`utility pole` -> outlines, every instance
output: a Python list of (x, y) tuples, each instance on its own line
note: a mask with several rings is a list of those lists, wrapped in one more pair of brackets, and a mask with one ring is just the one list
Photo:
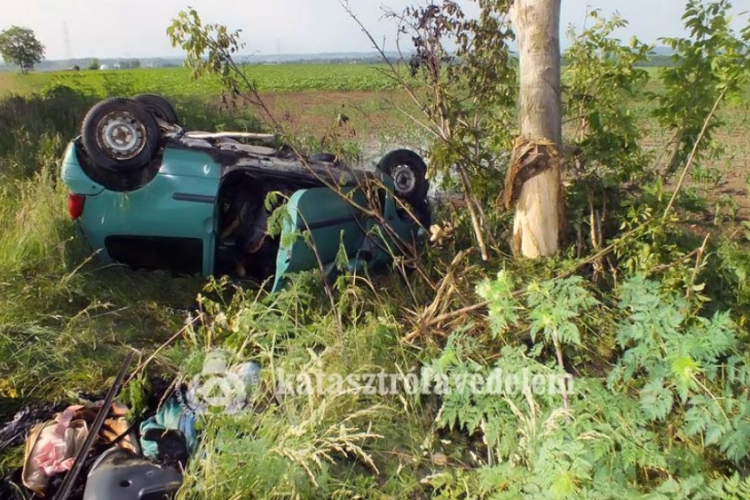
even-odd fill
[(70, 63), (73, 58), (70, 39), (66, 21), (63, 21), (63, 27), (64, 45), (66, 58)]

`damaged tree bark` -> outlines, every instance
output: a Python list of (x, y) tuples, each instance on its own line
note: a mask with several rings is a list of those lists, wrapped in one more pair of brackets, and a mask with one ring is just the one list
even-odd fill
[(562, 202), (560, 162), (561, 127), (560, 66), (561, 62), (559, 33), (560, 11), (561, 0), (515, 0), (510, 13), (519, 44), (520, 74), (519, 114), (521, 137), (517, 140), (505, 188), (505, 204), (515, 204), (516, 210), (512, 240), (514, 254), (532, 258), (553, 255), (558, 251), (562, 219)]

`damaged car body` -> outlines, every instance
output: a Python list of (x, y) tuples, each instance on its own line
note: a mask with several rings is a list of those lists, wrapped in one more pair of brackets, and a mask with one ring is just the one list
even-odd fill
[[(238, 138), (273, 139), (259, 134), (225, 133), (189, 133), (178, 126), (176, 112), (166, 100), (150, 94), (131, 99), (115, 98), (100, 102), (85, 117), (81, 136), (70, 143), (62, 163), (62, 179), (70, 190), (68, 208), (85, 238), (105, 261), (123, 263), (136, 268), (163, 269), (185, 274), (226, 275), (263, 280), (273, 277), (273, 291), (281, 288), (287, 274), (312, 269), (334, 273), (345, 251), (346, 268), (352, 272), (388, 264), (395, 255), (415, 255), (430, 222), (425, 162), (414, 152), (400, 149), (385, 155), (373, 171), (352, 168), (330, 155), (301, 156), (285, 147), (278, 148), (241, 143)], [(276, 231), (270, 228), (272, 218), (278, 220)]]

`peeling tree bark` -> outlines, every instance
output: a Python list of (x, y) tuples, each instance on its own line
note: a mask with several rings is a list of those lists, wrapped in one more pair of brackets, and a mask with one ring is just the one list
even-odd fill
[[(524, 182), (517, 197), (512, 244), (514, 254), (532, 258), (554, 255), (558, 250), (562, 218), (562, 200), (560, 163), (561, 127), (560, 67), (561, 61), (559, 32), (561, 0), (515, 0), (510, 13), (519, 44), (520, 75), (519, 117), (522, 140), (517, 141), (516, 145), (529, 143), (549, 146), (538, 149), (545, 155), (537, 160), (549, 166)], [(517, 162), (522, 159), (517, 149), (513, 155)], [(536, 163), (535, 159), (526, 158), (526, 163)]]

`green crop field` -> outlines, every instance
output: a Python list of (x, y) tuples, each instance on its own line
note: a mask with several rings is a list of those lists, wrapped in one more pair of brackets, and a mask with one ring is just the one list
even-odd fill
[[(30, 498), (9, 482), (26, 460), (26, 435), (13, 429), (32, 418), (21, 409), (54, 413), (55, 404), (88, 404), (103, 397), (127, 353), (137, 356), (117, 401), (127, 405), (133, 430), (158, 410), (165, 389), (188, 385), (205, 403), (195, 416), (199, 438), (175, 500), (362, 498), (408, 500), (455, 499), (749, 499), (750, 495), (750, 207), (750, 69), (750, 30), (741, 45), (725, 32), (729, 15), (713, 3), (716, 13), (687, 11), (686, 30), (692, 38), (679, 49), (685, 67), (634, 69), (644, 47), (620, 47), (608, 25), (595, 24), (573, 52), (559, 82), (548, 66), (537, 74), (560, 88), (555, 100), (527, 110), (514, 71), (490, 77), (468, 57), (456, 60), (483, 75), (480, 86), (468, 77), (446, 78), (431, 87), (424, 75), (405, 90), (387, 77), (387, 66), (359, 64), (253, 65), (245, 68), (261, 93), (262, 107), (242, 99), (221, 99), (222, 87), (215, 76), (193, 80), (187, 68), (0, 73), (0, 498)], [(174, 104), (183, 130), (275, 132), (284, 158), (333, 151), (350, 163), (373, 166), (389, 149), (406, 148), (425, 154), (432, 219), (423, 245), (390, 237), (392, 225), (426, 200), (401, 197), (396, 217), (382, 210), (382, 188), (375, 183), (338, 193), (353, 204), (351, 214), (367, 235), (351, 258), (342, 244), (331, 266), (325, 265), (308, 230), (282, 238), (278, 228), (289, 223), (290, 206), (283, 169), (269, 183), (254, 175), (234, 184), (236, 168), (219, 183), (194, 176), (203, 165), (163, 154), (175, 147), (207, 147), (164, 132), (153, 155), (139, 165), (144, 192), (112, 205), (101, 218), (92, 214), (92, 201), (83, 204), (87, 217), (71, 220), (69, 189), (90, 200), (100, 191), (78, 191), (60, 160), (76, 135), (75, 152), (91, 168), (103, 129), (128, 117), (107, 115), (81, 130), (85, 115), (104, 97), (162, 93)], [(226, 220), (235, 230), (248, 225), (251, 205), (267, 251), (243, 252), (251, 243), (238, 235), (233, 246), (240, 276), (246, 263), (273, 272), (278, 247), (303, 240), (316, 260), (311, 271), (288, 277), (279, 293), (246, 278), (189, 276), (110, 264), (80, 233), (86, 222), (119, 232), (110, 218), (138, 199), (167, 210), (144, 191), (156, 177), (168, 187), (213, 185), (214, 221), (194, 228), (222, 241)], [(560, 144), (522, 136), (522, 120), (563, 127)], [(345, 269), (376, 249), (399, 248), (392, 264), (349, 272)], [(523, 258), (515, 248), (525, 237), (531, 247), (550, 246), (548, 258)], [(253, 383), (236, 385), (248, 361), (261, 367)], [(330, 217), (327, 204), (311, 207), (322, 222)], [(232, 158), (226, 147), (209, 153), (222, 163)], [(176, 210), (168, 215), (187, 224), (192, 213)], [(191, 400), (175, 396), (189, 418)], [(236, 209), (233, 197), (250, 200)]]
[[(177, 96), (212, 96), (220, 93), (220, 82), (214, 78), (204, 78), (193, 80), (188, 69), (179, 67), (175, 68), (147, 68), (128, 70), (42, 72), (25, 75), (17, 74), (0, 74), (0, 95), (14, 92), (29, 93), (41, 90), (49, 85), (62, 84), (75, 88), (89, 90), (98, 95), (137, 92), (158, 92), (166, 95)], [(259, 65), (247, 67), (247, 74), (262, 92), (283, 92), (307, 90), (385, 90), (395, 88), (394, 81), (384, 74), (383, 67), (375, 65), (353, 64), (321, 65), (315, 64), (290, 65)]]
[[(198, 80), (192, 80), (189, 69), (182, 67), (146, 68), (122, 70), (38, 72), (25, 75), (17, 73), (0, 73), (0, 95), (15, 93), (28, 94), (42, 90), (50, 85), (61, 84), (102, 96), (142, 92), (156, 92), (171, 96), (210, 97), (220, 93), (221, 87), (217, 78), (203, 76)], [(317, 90), (334, 91), (358, 90), (363, 91), (375, 91), (395, 89), (399, 87), (387, 73), (387, 65), (349, 64), (270, 64), (246, 66), (249, 79), (255, 82), (261, 92), (287, 92)], [(646, 68), (654, 78), (659, 68)]]

